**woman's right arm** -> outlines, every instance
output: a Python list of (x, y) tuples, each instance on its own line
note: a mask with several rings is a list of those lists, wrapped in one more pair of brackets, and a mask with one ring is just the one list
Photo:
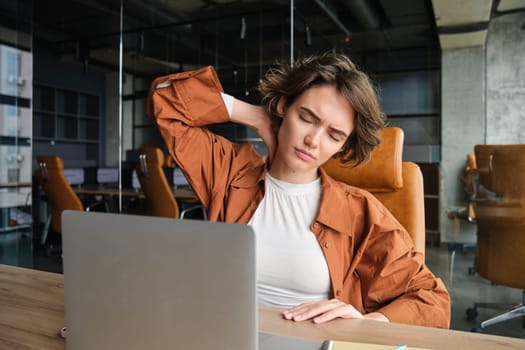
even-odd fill
[(267, 147), (270, 161), (272, 160), (277, 146), (276, 136), (272, 129), (271, 120), (267, 111), (262, 107), (249, 104), (240, 100), (234, 99), (231, 115), (231, 121), (240, 124), (244, 125), (254, 130), (260, 136)]
[(231, 177), (232, 167), (239, 166), (234, 162), (236, 151), (238, 146), (210, 131), (204, 126), (231, 121), (221, 96), (222, 87), (212, 67), (206, 67), (198, 70), (174, 74), (158, 78), (152, 83), (148, 98), (147, 113), (157, 127), (165, 142), (170, 153), (185, 175), (203, 205), (208, 208), (212, 199), (213, 193), (223, 193)]
[[(212, 67), (206, 67), (198, 70), (174, 74), (158, 78), (152, 84), (148, 98), (147, 113), (159, 130), (171, 155), (183, 172), (203, 205), (209, 209), (213, 201), (222, 202), (220, 195), (226, 192), (232, 179), (241, 174), (244, 167), (259, 166), (263, 161), (251, 147), (235, 144), (224, 138), (209, 131), (205, 126), (230, 121), (244, 125), (253, 129), (259, 134), (267, 146), (271, 158), (275, 149), (276, 138), (271, 129), (270, 117), (263, 108), (234, 99), (229, 112), (221, 95), (223, 90), (216, 74)], [(241, 148), (245, 149), (242, 157), (238, 157)]]

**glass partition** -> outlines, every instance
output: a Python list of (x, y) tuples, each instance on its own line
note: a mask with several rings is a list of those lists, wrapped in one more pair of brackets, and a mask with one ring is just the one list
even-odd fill
[[(85, 204), (94, 198), (93, 191), (104, 191), (112, 211), (122, 212), (136, 204), (127, 190), (141, 190), (133, 174), (138, 158), (138, 149), (145, 146), (158, 146), (167, 154), (163, 140), (145, 113), (148, 88), (155, 77), (210, 65), (214, 67), (226, 93), (251, 103), (259, 103), (259, 98), (256, 88), (261, 76), (278, 60), (288, 62), (294, 57), (332, 49), (345, 51), (340, 30), (325, 15), (317, 21), (318, 8), (294, 8), (294, 2), (274, 2), (232, 3), (227, 6), (197, 2), (182, 2), (158, 1), (151, 4), (135, 0), (109, 1), (60, 1), (52, 6), (40, 1), (20, 0), (2, 3), (0, 18), (3, 68), (2, 73), (2, 142), (0, 150), (4, 154), (0, 177), (3, 192), (12, 197), (16, 191), (18, 200), (12, 208), (18, 208), (18, 204), (33, 205), (36, 209), (32, 211), (35, 234), (40, 235), (49, 217), (49, 210), (39, 193), (30, 194), (33, 174), (38, 167), (36, 157), (40, 155), (58, 156), (63, 160), (65, 176)], [(212, 127), (214, 131), (235, 141), (253, 143), (260, 153), (266, 153), (265, 146), (254, 132), (238, 125), (226, 123)], [(3, 210), (0, 229), (14, 227), (20, 220), (11, 220), (7, 213), (17, 210)], [(438, 126), (432, 119), (426, 128), (435, 135)], [(15, 76), (6, 73), (8, 69), (17, 69), (22, 73)], [(354, 58), (364, 64), (364, 56)], [(10, 130), (16, 121), (17, 131)], [(61, 5), (65, 11), (56, 11)]]
[[(165, 151), (163, 141), (144, 112), (149, 84), (155, 77), (210, 65), (214, 67), (226, 93), (252, 103), (259, 103), (256, 88), (261, 76), (277, 61), (289, 61), (294, 57), (332, 49), (350, 52), (351, 42), (325, 14), (318, 16), (323, 7), (294, 8), (294, 2), (273, 2), (233, 3), (226, 5), (162, 1), (150, 3), (134, 0), (110, 1), (72, 1), (61, 0), (52, 6), (40, 1), (20, 0), (2, 3), (0, 19), (3, 66), (15, 66), (29, 76), (10, 77), (18, 86), (17, 90), (3, 92), (2, 152), (12, 154), (11, 159), (26, 159), (30, 162), (14, 161), (2, 167), (2, 175), (10, 186), (31, 183), (31, 176), (37, 167), (36, 155), (53, 155), (62, 158), (67, 177), (73, 187), (96, 186), (133, 188), (133, 169), (137, 160), (137, 150), (144, 146), (159, 146)], [(414, 127), (414, 115), (408, 120), (403, 119), (409, 107), (399, 110), (395, 94), (386, 94), (384, 102), (394, 101), (399, 122), (416, 129), (422, 125), (433, 137), (439, 133), (439, 109), (431, 110), (432, 116), (421, 116)], [(225, 124), (212, 127), (215, 131), (235, 141), (252, 142), (260, 153), (265, 153), (265, 146), (252, 131), (238, 125)], [(354, 55), (353, 59), (367, 70), (380, 70), (386, 63), (380, 54), (375, 61), (366, 55)], [(392, 75), (378, 74), (387, 83), (394, 77), (394, 91), (405, 91), (410, 82)], [(28, 126), (14, 138), (6, 125), (27, 119), (32, 130), (28, 133)], [(39, 208), (34, 219), (38, 225), (44, 224), (49, 216), (45, 209)], [(437, 82), (433, 77), (422, 71), (423, 81)], [(122, 196), (117, 195), (118, 201), (112, 208), (121, 211)], [(4, 211), (0, 227), (5, 227), (9, 220)], [(432, 103), (439, 100), (439, 95), (424, 95), (432, 98)], [(8, 89), (7, 74), (3, 69), (4, 84)], [(24, 87), (32, 95), (24, 96), (20, 90)], [(22, 162), (29, 171), (23, 171), (17, 164)], [(19, 114), (33, 116), (24, 119)], [(56, 11), (61, 5), (64, 11)], [(440, 142), (436, 137), (432, 144)]]
[(14, 1), (2, 5), (4, 13), (10, 15), (0, 22), (0, 244), (0, 262), (31, 266), (31, 253), (18, 254), (23, 249), (19, 246), (25, 241), (30, 242), (32, 222), (32, 162), (32, 142), (33, 124), (32, 120), (33, 94), (32, 86), (33, 78), (33, 51), (31, 37), (31, 7), (26, 1)]
[[(164, 142), (152, 122), (146, 115), (146, 103), (148, 90), (153, 79), (157, 77), (210, 65), (214, 67), (226, 93), (251, 103), (258, 103), (259, 99), (256, 90), (259, 79), (270, 66), (278, 60), (288, 60), (294, 49), (290, 35), (294, 24), (290, 14), (293, 5), (275, 4), (254, 10), (242, 6), (243, 11), (210, 8), (199, 3), (167, 3), (157, 6), (146, 7), (133, 0), (124, 0), (122, 12), (122, 84), (122, 133), (120, 141), (122, 152), (122, 182), (124, 186), (138, 186), (134, 169), (139, 157), (138, 151), (141, 147), (152, 146), (160, 148), (164, 154), (169, 155)], [(234, 141), (253, 143), (260, 153), (265, 154), (266, 149), (261, 139), (252, 131), (242, 126), (231, 123), (210, 126), (216, 132)], [(107, 147), (107, 159), (116, 160), (115, 147)], [(174, 176), (168, 169), (169, 182), (173, 185), (182, 174), (175, 172)], [(270, 47), (265, 44), (270, 35), (274, 40)], [(155, 21), (148, 21), (143, 18), (155, 18)], [(304, 50), (306, 43), (297, 46)], [(124, 200), (123, 205), (125, 211), (128, 203)], [(107, 128), (116, 127), (113, 122)], [(115, 134), (117, 130), (107, 131)]]

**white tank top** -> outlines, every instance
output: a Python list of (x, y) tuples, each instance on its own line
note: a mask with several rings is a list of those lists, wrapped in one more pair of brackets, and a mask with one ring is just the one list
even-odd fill
[(253, 228), (256, 234), (257, 274), (257, 303), (282, 307), (291, 307), (302, 303), (327, 299), (331, 289), (330, 277), (326, 261), (321, 248), (314, 235), (309, 228), (317, 213), (321, 194), (321, 183), (319, 179), (307, 184), (293, 184), (281, 181), (272, 177), (266, 173), (266, 193), (249, 223)]

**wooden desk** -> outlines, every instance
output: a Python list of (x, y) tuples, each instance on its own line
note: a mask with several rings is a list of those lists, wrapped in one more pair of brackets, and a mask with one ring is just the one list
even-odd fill
[(5, 189), (3, 188), (11, 189), (15, 189), (25, 187), (30, 187), (33, 185), (30, 183), (9, 183), (7, 184), (0, 184), (0, 189)]
[(89, 185), (84, 185), (77, 187), (72, 187), (77, 194), (82, 195), (113, 197), (115, 197), (122, 193), (122, 196), (140, 197), (144, 197), (143, 191), (127, 188), (123, 188), (121, 192), (117, 189), (119, 188), (111, 186)]
[(64, 322), (63, 275), (15, 267), (0, 264), (0, 349), (64, 349), (64, 341), (57, 335)]
[[(110, 186), (90, 185), (85, 185), (78, 187), (73, 187), (74, 191), (78, 194), (87, 195), (111, 197), (115, 197), (119, 196), (119, 192), (118, 188)], [(177, 188), (172, 190), (175, 197), (180, 200), (186, 200), (190, 201), (197, 200), (195, 193), (189, 188)], [(139, 189), (123, 188), (121, 192), (123, 196), (144, 198), (144, 193)]]
[(198, 199), (194, 191), (190, 188), (174, 188), (173, 191), (174, 194), (177, 199), (185, 201), (198, 201)]
[(512, 201), (482, 201), (474, 203), (474, 211), (476, 215), (476, 220), (492, 220), (516, 222), (525, 220), (525, 208), (522, 201), (514, 200)]
[[(63, 287), (63, 275), (4, 265), (0, 265), (0, 349), (64, 349), (65, 342), (57, 334), (64, 322)], [(330, 339), (393, 345), (398, 344), (406, 344), (410, 346), (437, 349), (479, 349), (483, 350), (514, 349), (525, 349), (525, 339), (521, 339), (473, 333), (361, 320), (335, 320), (326, 324), (316, 325), (310, 322), (296, 323), (282, 319), (279, 310), (267, 307), (259, 307), (259, 329), (263, 332), (319, 341)]]

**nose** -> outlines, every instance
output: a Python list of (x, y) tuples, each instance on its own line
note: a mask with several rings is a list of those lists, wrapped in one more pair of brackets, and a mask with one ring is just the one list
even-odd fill
[(305, 144), (311, 148), (315, 148), (318, 146), (320, 137), (321, 131), (320, 129), (316, 129), (311, 131), (306, 135), (304, 140)]

